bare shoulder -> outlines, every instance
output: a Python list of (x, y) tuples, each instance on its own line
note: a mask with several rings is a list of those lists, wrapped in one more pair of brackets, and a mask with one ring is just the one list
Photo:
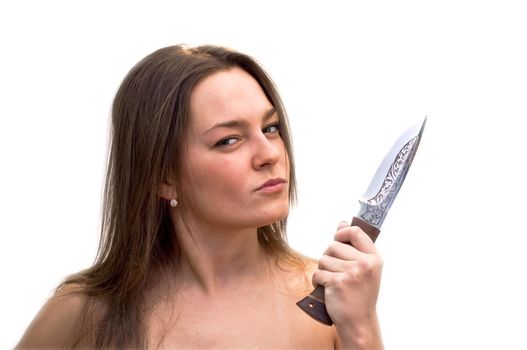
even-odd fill
[(65, 285), (56, 291), (54, 295), (47, 301), (32, 321), (16, 348), (17, 349), (56, 348), (64, 348), (70, 339), (71, 335), (78, 327), (85, 300), (81, 288), (77, 285)]

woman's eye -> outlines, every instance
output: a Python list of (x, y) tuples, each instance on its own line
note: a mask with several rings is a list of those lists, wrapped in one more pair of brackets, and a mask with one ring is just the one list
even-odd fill
[(214, 145), (217, 147), (226, 146), (234, 144), (240, 140), (236, 137), (232, 136), (231, 137), (227, 137), (221, 140)]
[(273, 134), (281, 132), (280, 131), (280, 127), (279, 123), (274, 123), (264, 128), (263, 131), (265, 133), (269, 133)]

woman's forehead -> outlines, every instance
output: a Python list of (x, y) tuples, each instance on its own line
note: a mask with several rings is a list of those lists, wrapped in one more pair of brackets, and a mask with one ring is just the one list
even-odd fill
[(249, 74), (241, 68), (234, 68), (229, 70), (221, 71), (212, 74), (204, 79), (195, 86), (190, 99), (190, 114), (191, 124), (198, 129), (207, 129), (219, 122), (225, 122), (235, 119), (242, 119), (264, 115), (272, 106), (258, 82)]

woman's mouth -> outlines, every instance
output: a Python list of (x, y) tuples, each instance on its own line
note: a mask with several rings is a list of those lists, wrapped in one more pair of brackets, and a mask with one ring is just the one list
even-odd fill
[(276, 178), (268, 180), (258, 187), (255, 191), (260, 192), (269, 193), (273, 193), (280, 192), (284, 189), (285, 189), (287, 181), (285, 179), (281, 178)]

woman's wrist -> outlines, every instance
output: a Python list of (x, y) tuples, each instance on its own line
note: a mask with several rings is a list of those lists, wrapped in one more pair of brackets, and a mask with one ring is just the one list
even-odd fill
[(340, 348), (348, 350), (359, 350), (366, 349), (371, 350), (384, 349), (379, 323), (376, 315), (365, 322), (357, 322), (350, 325), (336, 326), (336, 327), (340, 342)]

